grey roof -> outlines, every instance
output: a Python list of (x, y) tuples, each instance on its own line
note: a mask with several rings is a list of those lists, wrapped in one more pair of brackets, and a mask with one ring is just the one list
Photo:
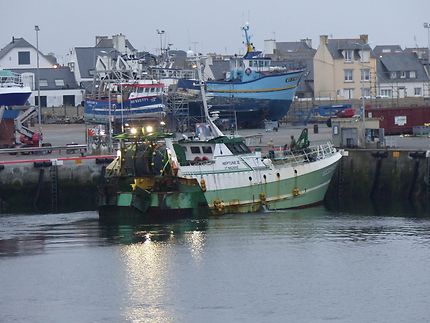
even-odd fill
[(224, 79), (225, 77), (226, 71), (227, 73), (230, 69), (230, 61), (224, 60), (213, 60), (213, 65), (210, 66), (210, 67), (216, 81), (217, 80)]
[[(16, 48), (27, 48), (31, 47), (37, 50), (37, 49), (23, 38), (17, 38), (13, 37), (11, 42), (3, 48), (0, 51), (0, 59), (2, 58), (13, 49)], [(40, 51), (38, 52), (42, 55), (43, 55)]]
[(376, 56), (379, 57), (379, 56), (391, 53), (399, 53), (403, 52), (403, 50), (400, 45), (377, 45), (379, 46), (375, 46), (373, 50)]
[(371, 48), (368, 43), (366, 43), (361, 39), (328, 39), (328, 43), (327, 46), (331, 54), (334, 59), (341, 59), (343, 58), (342, 53), (343, 50), (352, 50), (356, 51), (364, 49), (369, 50), (372, 58), (376, 58)]
[(380, 59), (386, 68), (391, 71), (406, 71), (415, 70), (421, 65), (417, 59), (417, 58), (410, 54), (400, 53), (389, 54), (383, 55)]
[(181, 50), (169, 50), (169, 55), (174, 58), (173, 59), (174, 63), (173, 64), (173, 68), (177, 68), (182, 69), (188, 68), (187, 55), (187, 54), (185, 51)]
[[(32, 48), (37, 51), (37, 50), (38, 49), (28, 42), (23, 38), (17, 38), (13, 37), (11, 42), (2, 49), (0, 51), (0, 59), (7, 55), (12, 49), (17, 48)], [(57, 64), (57, 60), (55, 56), (53, 55), (45, 55), (39, 51), (39, 54), (49, 61), (52, 65)]]
[(428, 56), (429, 50), (428, 48), (421, 48), (418, 47), (414, 48), (405, 48), (405, 52), (410, 53), (412, 53), (426, 64), (427, 64), (428, 60)]
[[(96, 45), (96, 47), (107, 48), (113, 48), (113, 40), (112, 38), (108, 38), (104, 37), (100, 39), (100, 40)], [(136, 50), (129, 41), (127, 38), (125, 41), (125, 46), (132, 51), (136, 51)]]
[[(381, 81), (385, 81), (389, 82), (395, 80), (401, 82), (421, 82), (428, 81), (428, 78), (423, 66), (414, 54), (402, 52), (403, 53), (387, 53), (378, 59), (377, 64), (378, 75), (381, 79)], [(416, 71), (416, 78), (400, 78), (400, 73), (396, 73), (398, 74), (396, 79), (391, 79), (391, 72), (409, 72), (412, 71)]]
[(276, 42), (276, 50), (280, 51), (281, 52), (300, 52), (315, 51), (304, 41), (301, 41), (297, 42)]
[(110, 47), (106, 48), (102, 47), (76, 47), (75, 50), (79, 68), (80, 73), (82, 78), (93, 78), (93, 75), (89, 72), (94, 70), (95, 66), (96, 58), (104, 52), (108, 52), (113, 49)]
[[(41, 90), (47, 90), (70, 89), (75, 89), (79, 88), (76, 82), (74, 75), (68, 67), (63, 66), (56, 68), (39, 68), (39, 80), (47, 80), (48, 86), (41, 86)], [(35, 83), (37, 89), (37, 69), (32, 68), (30, 69), (11, 69), (13, 72), (22, 74), (28, 72), (32, 73), (36, 76)], [(55, 80), (64, 80), (64, 86), (58, 86), (55, 84)]]

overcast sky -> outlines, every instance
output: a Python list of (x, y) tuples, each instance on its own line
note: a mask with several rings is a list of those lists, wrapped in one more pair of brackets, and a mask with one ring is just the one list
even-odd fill
[(56, 0), (0, 0), (0, 20), (2, 25), (0, 36), (0, 49), (11, 41), (12, 36), (24, 38), (36, 46), (36, 35), (33, 25), (39, 25), (39, 48), (43, 53), (54, 52), (61, 63), (66, 59), (66, 54), (72, 47), (87, 46), (94, 46), (95, 35), (125, 34), (136, 49), (154, 52), (160, 47), (160, 38), (155, 29), (165, 30), (165, 41), (173, 44), (172, 49), (196, 49), (200, 52), (236, 53), (243, 52), (243, 38), (240, 26), (249, 21), (253, 36), (252, 40), (257, 49), (263, 49), (265, 39), (274, 38), (278, 41), (297, 41), (307, 37), (312, 39), (314, 48), (318, 47), (320, 34), (326, 34), (334, 38), (354, 38), (361, 34), (369, 34), (370, 46), (381, 45), (398, 44), (404, 47), (427, 46), (427, 31), (423, 26), (424, 22), (430, 22), (430, 0), (412, 0), (399, 2), (394, 0), (360, 0), (356, 1), (326, 0), (293, 1), (283, 0), (217, 0), (213, 1), (181, 0), (150, 1), (142, 0), (127, 1), (109, 0), (76, 0), (72, 1)]

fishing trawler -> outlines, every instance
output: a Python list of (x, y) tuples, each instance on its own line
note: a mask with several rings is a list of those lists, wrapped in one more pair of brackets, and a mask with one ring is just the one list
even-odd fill
[[(230, 69), (223, 79), (206, 81), (206, 90), (209, 103), (213, 109), (225, 115), (230, 115), (234, 113), (239, 127), (260, 127), (264, 120), (278, 121), (287, 115), (290, 106), (294, 99), (298, 85), (304, 73), (304, 70), (288, 70), (282, 67), (273, 67), (269, 57), (265, 57), (261, 51), (256, 51), (252, 43), (248, 23), (242, 29), (245, 35), (246, 53), (243, 57), (234, 57), (230, 59)], [(190, 114), (199, 115), (202, 110), (199, 103), (190, 106)], [(183, 80), (178, 85), (188, 89), (196, 89), (191, 80)]]
[(114, 122), (119, 120), (124, 121), (148, 117), (158, 117), (165, 113), (165, 106), (162, 101), (164, 85), (154, 80), (137, 80), (132, 82), (128, 81), (120, 81), (117, 83), (107, 83), (105, 87), (110, 87), (97, 95), (87, 97), (84, 109), (84, 117), (87, 122), (107, 122), (111, 118)]
[(164, 84), (152, 78), (147, 78), (141, 73), (136, 73), (136, 67), (129, 61), (118, 55), (113, 61), (113, 57), (102, 57), (98, 56), (96, 63), (96, 73), (94, 79), (92, 92), (87, 96), (84, 105), (84, 117), (87, 122), (100, 123), (105, 123), (109, 120), (114, 123), (123, 123), (133, 119), (161, 117), (165, 112), (165, 105), (163, 104)]
[[(259, 151), (252, 151), (245, 143), (244, 138), (224, 135), (214, 123), (208, 112), (203, 82), (199, 82), (205, 110), (206, 123), (198, 125), (195, 136), (176, 139), (173, 134), (165, 134), (155, 131), (154, 127), (130, 130), (130, 133), (118, 138), (130, 141), (131, 145), (122, 144), (117, 157), (107, 168), (102, 187), (99, 211), (100, 217), (139, 216), (143, 218), (159, 217), (196, 216), (207, 210), (214, 214), (254, 212), (261, 210), (273, 210), (311, 206), (322, 201), (341, 155), (330, 143), (311, 147), (307, 138), (307, 130), (303, 131), (294, 149), (288, 150), (273, 150), (266, 156)], [(197, 58), (198, 72), (200, 62)]]

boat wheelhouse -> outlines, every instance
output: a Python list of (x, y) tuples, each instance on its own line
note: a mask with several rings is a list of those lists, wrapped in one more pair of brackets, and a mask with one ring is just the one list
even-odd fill
[(136, 119), (150, 117), (160, 117), (164, 115), (165, 109), (162, 98), (164, 94), (164, 85), (154, 80), (138, 80), (131, 82), (119, 82), (111, 83), (109, 82), (101, 83), (101, 89), (94, 95), (87, 97), (85, 104), (84, 117), (89, 122), (106, 122), (110, 117), (113, 122), (118, 121), (125, 122), (131, 119)]

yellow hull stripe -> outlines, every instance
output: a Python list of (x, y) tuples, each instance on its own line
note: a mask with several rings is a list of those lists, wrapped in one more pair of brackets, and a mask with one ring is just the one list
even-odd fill
[(273, 92), (286, 90), (295, 88), (296, 86), (297, 85), (294, 85), (290, 86), (279, 88), (262, 89), (258, 90), (208, 90), (209, 93), (250, 93), (269, 92)]

